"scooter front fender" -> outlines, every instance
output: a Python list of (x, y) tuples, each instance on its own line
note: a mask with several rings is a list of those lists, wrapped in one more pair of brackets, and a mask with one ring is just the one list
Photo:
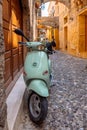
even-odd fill
[(45, 82), (41, 80), (35, 80), (31, 81), (31, 82), (28, 87), (28, 89), (33, 91), (37, 93), (39, 95), (43, 97), (48, 97), (49, 95), (48, 87), (47, 86)]

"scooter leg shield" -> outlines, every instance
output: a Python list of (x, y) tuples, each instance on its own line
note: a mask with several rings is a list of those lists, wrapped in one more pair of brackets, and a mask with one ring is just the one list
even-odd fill
[(37, 93), (39, 95), (43, 97), (48, 97), (49, 95), (48, 89), (46, 83), (44, 81), (40, 80), (34, 80), (29, 84), (28, 89), (33, 91)]

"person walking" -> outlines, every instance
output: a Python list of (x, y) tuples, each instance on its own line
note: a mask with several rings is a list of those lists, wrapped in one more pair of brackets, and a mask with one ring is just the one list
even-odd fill
[(49, 42), (48, 38), (46, 38), (46, 46), (47, 48), (50, 52), (52, 55), (52, 45), (50, 41)]

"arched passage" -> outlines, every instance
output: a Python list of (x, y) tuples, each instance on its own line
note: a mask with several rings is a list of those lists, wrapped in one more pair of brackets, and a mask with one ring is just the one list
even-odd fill
[[(46, 31), (49, 32), (47, 34), (47, 38), (48, 36), (50, 41), (52, 37), (53, 34), (54, 36), (57, 44), (57, 48), (55, 49), (59, 49), (59, 16), (55, 14), (52, 15), (51, 13), (50, 17), (49, 15), (48, 18), (46, 17), (47, 18), (43, 17), (40, 18), (41, 22), (40, 20), (41, 23), (40, 24), (44, 25), (48, 28), (46, 29), (50, 31)], [(69, 9), (70, 5), (70, 0), (40, 0), (41, 4), (40, 2), (40, 6), (42, 4), (44, 4), (48, 2), (55, 2), (57, 6), (60, 2), (60, 4), (63, 4), (63, 6), (67, 6), (65, 7)], [(40, 1), (38, 0), (37, 0), (35, 1)], [(48, 27), (49, 25), (50, 29)]]
[(43, 0), (44, 2), (44, 3), (52, 1), (60, 2), (67, 6), (68, 3), (70, 3), (70, 0)]

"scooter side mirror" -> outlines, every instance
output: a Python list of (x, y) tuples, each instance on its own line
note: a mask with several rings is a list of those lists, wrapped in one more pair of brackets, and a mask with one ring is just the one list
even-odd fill
[(14, 29), (14, 31), (17, 35), (24, 36), (24, 34), (21, 29)]
[(28, 41), (30, 40), (26, 37), (21, 29), (14, 29), (14, 31), (12, 31), (18, 35), (22, 36)]

